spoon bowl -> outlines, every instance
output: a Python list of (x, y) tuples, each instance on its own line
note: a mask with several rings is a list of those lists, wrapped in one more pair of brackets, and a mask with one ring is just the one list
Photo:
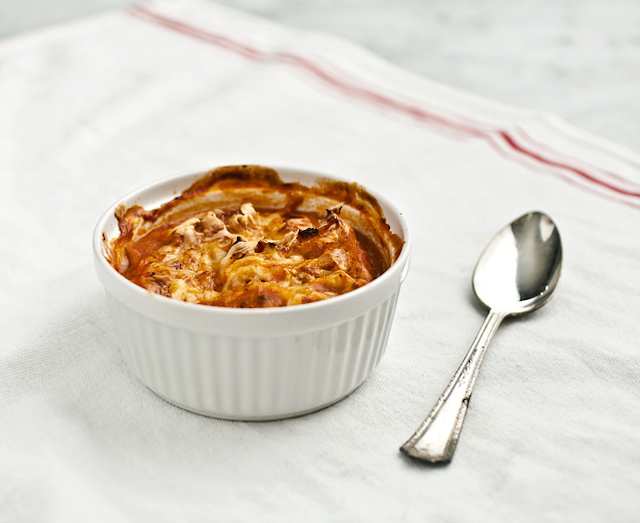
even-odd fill
[(481, 254), (474, 270), (472, 281), (475, 294), (487, 308), (512, 315), (529, 312), (542, 306), (550, 299), (557, 286), (560, 276), (562, 260), (562, 248), (559, 232), (553, 221), (546, 214), (539, 212), (531, 212), (522, 216), (499, 231)]
[(527, 313), (544, 305), (556, 291), (562, 264), (562, 245), (557, 227), (548, 216), (540, 212), (530, 212), (518, 218), (497, 233), (482, 253), (474, 270), (472, 281), (474, 291), (479, 300), (489, 309), (489, 314), (457, 371), (429, 415), (412, 436), (400, 449), (407, 456), (434, 464), (449, 463), (454, 453), (478, 372), (488, 344), (505, 316)]

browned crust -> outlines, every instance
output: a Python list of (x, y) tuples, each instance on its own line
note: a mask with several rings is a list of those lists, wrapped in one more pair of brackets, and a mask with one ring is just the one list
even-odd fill
[[(107, 259), (114, 268), (123, 274), (127, 273), (130, 265), (136, 263), (135, 257), (127, 246), (143, 234), (158, 226), (174, 223), (182, 219), (197, 207), (199, 198), (216, 191), (230, 191), (238, 189), (254, 189), (278, 192), (286, 197), (283, 214), (296, 214), (307, 197), (323, 197), (356, 210), (358, 215), (366, 218), (367, 231), (358, 231), (360, 242), (375, 267), (375, 274), (383, 273), (397, 259), (404, 243), (399, 236), (391, 232), (378, 201), (362, 187), (355, 183), (350, 183), (321, 178), (311, 188), (298, 183), (285, 183), (274, 169), (255, 165), (238, 165), (213, 169), (197, 180), (177, 197), (154, 209), (148, 210), (136, 205), (126, 208), (120, 205), (115, 212), (120, 231), (119, 237), (111, 241), (107, 247)], [(319, 230), (313, 227), (298, 231), (298, 235), (301, 240), (314, 237)], [(389, 250), (382, 257), (377, 245)], [(189, 211), (183, 213), (183, 207)], [(337, 211), (327, 211), (340, 213), (336, 206)]]

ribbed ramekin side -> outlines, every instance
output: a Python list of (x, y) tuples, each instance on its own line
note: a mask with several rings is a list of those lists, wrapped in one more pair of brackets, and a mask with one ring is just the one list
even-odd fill
[(349, 392), (359, 386), (373, 371), (377, 366), (385, 351), (399, 290), (398, 288), (390, 297), (365, 314), (360, 329), (355, 329), (354, 334), (360, 332), (360, 339), (355, 335), (348, 343), (349, 350), (348, 354), (351, 360), (345, 367), (349, 369), (349, 373), (345, 375), (345, 382), (344, 389)]
[(135, 313), (111, 295), (107, 293), (107, 299), (120, 349), (124, 361), (138, 378), (145, 383), (149, 380), (143, 375), (142, 370), (145, 366), (140, 360), (141, 354), (136, 349), (140, 342), (139, 339), (135, 339), (135, 328), (130, 325), (129, 315)]
[(386, 349), (387, 344), (399, 294), (399, 288), (386, 301), (383, 308), (380, 309), (378, 321), (380, 322), (380, 327), (377, 331), (379, 334), (380, 338), (375, 345), (380, 349), (372, 351), (371, 358), (368, 367), (370, 369), (367, 373), (371, 373), (379, 363)]
[(398, 293), (397, 289), (389, 298), (365, 313), (335, 326), (298, 337), (296, 354), (303, 359), (296, 367), (300, 369), (299, 378), (296, 382), (296, 395), (302, 400), (295, 405), (301, 411), (329, 404), (347, 395), (360, 385), (372, 372), (379, 362), (385, 350)]
[(141, 381), (160, 396), (180, 406), (203, 414), (230, 419), (267, 419), (282, 418), (311, 411), (330, 404), (347, 395), (364, 381), (377, 365), (385, 349), (398, 292), (365, 313), (336, 325), (302, 334), (265, 337), (249, 332), (243, 337), (206, 334), (172, 327), (141, 315), (116, 299), (109, 297), (110, 306), (124, 359)]

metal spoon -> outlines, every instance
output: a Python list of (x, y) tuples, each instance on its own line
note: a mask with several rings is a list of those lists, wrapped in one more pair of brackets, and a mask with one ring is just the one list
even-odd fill
[(506, 316), (527, 313), (544, 305), (551, 297), (556, 288), (560, 276), (562, 260), (562, 248), (559, 233), (553, 221), (545, 213), (531, 212), (520, 217), (497, 233), (485, 249), (478, 261), (473, 274), (473, 289), (480, 301), (490, 310), (485, 321), (456, 373), (429, 415), (409, 440), (400, 447), (401, 452), (413, 458), (433, 463), (449, 463), (453, 456), (476, 379), (486, 348), (501, 322)]

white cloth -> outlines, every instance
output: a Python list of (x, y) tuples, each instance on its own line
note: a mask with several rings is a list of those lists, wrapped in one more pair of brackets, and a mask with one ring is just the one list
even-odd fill
[[(640, 159), (630, 152), (575, 131), (553, 117), (503, 107), (398, 70), (343, 40), (291, 30), (224, 8), (192, 1), (145, 4), (145, 8), (118, 11), (0, 42), (0, 287), (0, 522), (398, 521), (632, 522), (640, 519)], [(292, 420), (262, 423), (227, 422), (192, 414), (165, 403), (135, 379), (121, 359), (102, 289), (93, 272), (89, 245), (93, 227), (103, 210), (130, 190), (157, 178), (236, 163), (304, 167), (350, 178), (385, 194), (404, 212), (412, 231), (413, 263), (401, 295), (386, 354), (372, 376), (348, 398), (326, 410)], [(541, 310), (503, 324), (487, 352), (453, 463), (435, 469), (406, 459), (397, 450), (428, 413), (453, 374), (486, 314), (471, 293), (470, 276), (478, 254), (497, 229), (529, 210), (545, 210), (559, 226), (564, 246), (564, 269), (557, 295)]]

